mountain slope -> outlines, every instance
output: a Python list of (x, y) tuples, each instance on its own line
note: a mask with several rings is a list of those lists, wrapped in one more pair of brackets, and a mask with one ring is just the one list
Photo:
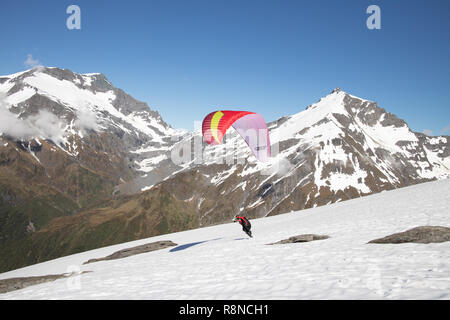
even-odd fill
[[(235, 132), (231, 132), (222, 146), (203, 146), (202, 151), (186, 161), (183, 172), (195, 172), (205, 182), (185, 188), (185, 193), (178, 187), (184, 177), (180, 172), (160, 183), (180, 198), (187, 199), (198, 206), (201, 225), (223, 221), (242, 211), (252, 217), (260, 217), (332, 203), (432, 180), (450, 177), (450, 136), (432, 137), (412, 132), (404, 121), (378, 107), (376, 103), (355, 97), (337, 89), (300, 113), (280, 119), (269, 124), (272, 147), (275, 152), (269, 164), (257, 163), (244, 142)], [(202, 138), (196, 132), (178, 144), (189, 146)]]
[[(231, 128), (222, 145), (212, 146), (204, 144), (200, 131), (188, 132), (171, 128), (158, 113), (114, 86), (101, 74), (78, 74), (66, 69), (52, 68), (38, 68), (0, 78), (0, 253), (11, 257), (0, 262), (0, 270), (6, 270), (85, 250), (164, 233), (221, 223), (242, 212), (252, 218), (269, 216), (328, 204), (450, 176), (450, 137), (432, 137), (412, 132), (404, 121), (382, 109), (374, 102), (359, 98), (337, 89), (299, 113), (268, 123), (272, 145), (273, 157), (267, 164), (258, 163), (241, 137)], [(160, 207), (148, 203), (160, 203)]]
[[(95, 207), (128, 191), (126, 182), (134, 179), (139, 173), (139, 155), (132, 152), (147, 144), (163, 149), (170, 145), (171, 134), (178, 135), (181, 131), (173, 129), (165, 123), (157, 112), (152, 110), (144, 103), (137, 101), (122, 90), (116, 88), (101, 74), (77, 74), (67, 69), (51, 68), (38, 68), (0, 78), (0, 254), (9, 258), (0, 260), (0, 270), (5, 270), (39, 261), (58, 252), (37, 243), (35, 233), (42, 229), (54, 218), (63, 217), (71, 218), (78, 212)], [(67, 234), (69, 239), (75, 235)]]
[[(450, 226), (448, 212), (450, 208), (450, 198), (448, 192), (450, 179), (403, 188), (326, 206), (252, 220), (254, 238), (249, 239), (236, 224), (226, 224), (160, 236), (94, 250), (27, 267), (0, 275), (0, 279), (72, 272), (78, 272), (78, 277), (59, 280), (0, 295), (0, 299), (244, 299), (449, 299), (450, 269), (448, 263), (450, 256), (450, 242), (426, 244), (400, 244), (396, 245), (368, 244), (371, 240), (423, 225)], [(179, 246), (121, 259), (82, 265), (90, 259), (103, 257), (119, 250), (161, 240), (171, 240)], [(328, 240), (280, 245), (266, 245), (292, 236), (311, 233), (329, 235)], [(80, 275), (84, 271), (92, 271)]]

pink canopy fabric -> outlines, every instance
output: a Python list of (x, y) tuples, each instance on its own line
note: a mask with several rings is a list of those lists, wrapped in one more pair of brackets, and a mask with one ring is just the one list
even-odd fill
[(243, 111), (227, 111), (216, 111), (207, 115), (203, 121), (202, 128), (203, 137), (207, 143), (213, 145), (221, 143), (224, 136), (229, 127), (232, 126), (241, 136), (245, 141), (257, 159), (262, 162), (268, 161), (271, 155), (270, 140), (268, 129), (265, 121), (261, 115), (253, 112)]

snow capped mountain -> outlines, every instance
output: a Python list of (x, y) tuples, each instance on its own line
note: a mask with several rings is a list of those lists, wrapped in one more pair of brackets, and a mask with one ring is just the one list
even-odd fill
[[(450, 242), (436, 243), (368, 244), (369, 241), (420, 226), (449, 226), (450, 193), (450, 179), (413, 186), (321, 207), (264, 218), (252, 220), (253, 239), (247, 238), (238, 225), (230, 223), (187, 231), (168, 234), (105, 247), (68, 256), (0, 274), (0, 280), (13, 278), (64, 274), (73, 276), (0, 294), (0, 299), (176, 299), (240, 299), (450, 299)], [(120, 259), (83, 264), (89, 260), (108, 256), (118, 251), (162, 240), (175, 242), (175, 246)], [(274, 245), (267, 245), (296, 235), (311, 233), (330, 236), (325, 240)]]
[[(176, 194), (176, 184), (186, 178), (180, 173), (195, 172), (201, 181), (184, 193), (178, 193), (180, 198), (194, 203), (198, 207), (201, 223), (207, 224), (219, 221), (225, 217), (229, 218), (242, 211), (254, 218), (323, 205), (435, 179), (450, 178), (450, 137), (429, 137), (423, 134), (412, 132), (405, 122), (381, 108), (376, 103), (345, 93), (339, 88), (298, 114), (282, 118), (269, 124), (273, 156), (269, 163), (258, 163), (239, 135), (233, 129), (225, 138), (224, 144), (217, 146), (201, 146), (200, 150), (185, 162), (182, 170), (164, 181), (163, 185)], [(201, 139), (200, 132), (193, 132), (180, 143), (188, 147)]]
[[(53, 219), (72, 216), (88, 207), (97, 207), (103, 202), (133, 191), (128, 185), (140, 172), (140, 163), (148, 158), (148, 154), (139, 152), (142, 148), (163, 150), (172, 144), (171, 137), (182, 134), (182, 130), (175, 130), (163, 121), (158, 112), (150, 109), (145, 103), (138, 101), (120, 89), (116, 88), (100, 73), (78, 74), (66, 69), (40, 67), (0, 78), (0, 255), (5, 256), (21, 247), (28, 248), (30, 241), (36, 241), (37, 234)], [(0, 269), (15, 267), (37, 260), (42, 253), (38, 249), (29, 254), (16, 254), (10, 259), (0, 261)], [(64, 234), (65, 239), (69, 239), (74, 235)], [(58, 244), (66, 240), (58, 239)]]
[[(167, 167), (159, 173), (151, 173), (152, 183), (157, 183), (178, 168), (168, 161), (168, 151), (179, 136), (186, 134), (185, 130), (174, 129), (164, 122), (158, 112), (150, 109), (145, 103), (137, 101), (122, 90), (114, 87), (102, 73), (78, 74), (66, 69), (52, 68), (37, 68), (0, 78), (0, 92), (3, 96), (2, 102), (4, 106), (1, 111), (4, 118), (11, 120), (16, 125), (12, 128), (9, 121), (0, 121), (0, 133), (21, 140), (39, 139), (50, 140), (67, 153), (78, 158), (80, 151), (95, 138), (117, 150), (118, 156), (126, 159), (125, 164), (135, 173), (145, 174), (160, 167)], [(137, 181), (132, 183), (123, 183), (118, 187), (125, 193), (136, 192)], [(98, 145), (100, 151), (104, 152), (103, 147)], [(163, 165), (158, 165), (164, 160)]]
[[(271, 141), (272, 158), (266, 163), (258, 162), (242, 138), (231, 127), (221, 145), (209, 146), (203, 140), (200, 129), (192, 132), (171, 128), (156, 111), (113, 86), (102, 73), (78, 74), (66, 69), (40, 67), (0, 78), (0, 209), (0, 221), (13, 221), (0, 226), (0, 254), (8, 254), (13, 250), (24, 250), (9, 261), (0, 261), (0, 271), (55, 257), (120, 242), (229, 221), (235, 214), (243, 212), (252, 219), (325, 205), (432, 180), (450, 178), (450, 136), (432, 137), (411, 131), (406, 122), (389, 113), (374, 102), (359, 98), (337, 89), (300, 112), (268, 123)], [(51, 245), (40, 247), (41, 242)]]
[[(4, 100), (10, 111), (24, 119), (41, 111), (46, 110), (56, 115), (60, 120), (64, 121), (64, 133), (59, 139), (62, 143), (68, 144), (68, 136), (76, 134), (83, 138), (83, 129), (95, 129), (99, 131), (113, 130), (115, 134), (128, 136), (129, 143), (134, 147), (149, 139), (164, 145), (165, 138), (175, 131), (163, 121), (158, 113), (152, 110), (145, 104), (134, 99), (121, 90), (114, 87), (103, 74), (98, 73), (86, 74), (77, 74), (65, 69), (53, 68), (38, 68), (7, 76), (0, 77), (0, 91), (7, 96)], [(52, 137), (42, 136), (40, 138), (47, 139)]]
[[(121, 149), (129, 158), (129, 163), (137, 174), (136, 179), (126, 185), (130, 192), (147, 190), (157, 183), (178, 173), (202, 166), (224, 164), (226, 169), (210, 177), (214, 185), (239, 171), (241, 166), (230, 166), (226, 164), (242, 164), (244, 168), (239, 175), (244, 176), (256, 173), (276, 176), (279, 170), (291, 175), (303, 168), (310, 166), (310, 177), (302, 176), (298, 188), (313, 181), (315, 194), (310, 193), (310, 198), (324, 190), (334, 193), (348, 189), (355, 195), (362, 195), (423, 180), (450, 177), (449, 137), (431, 137), (412, 132), (404, 121), (378, 107), (376, 103), (353, 96), (338, 89), (300, 113), (282, 118), (269, 124), (271, 139), (276, 154), (269, 164), (258, 164), (235, 132), (231, 132), (223, 145), (214, 147), (202, 145), (200, 130), (190, 133), (172, 128), (164, 122), (158, 113), (115, 87), (101, 73), (77, 74), (65, 69), (51, 68), (38, 68), (0, 78), (0, 92), (5, 95), (4, 102), (11, 113), (25, 120), (23, 131), (2, 126), (0, 130), (24, 138), (34, 138), (51, 140), (73, 156), (79, 154), (86, 132), (115, 134), (122, 142)], [(193, 156), (181, 161), (174, 161), (174, 155), (190, 143), (199, 145), (201, 151), (187, 149)], [(340, 196), (341, 201), (347, 196)]]
[[(364, 193), (375, 191), (367, 180), (371, 175), (380, 174), (379, 182), (388, 182), (394, 184), (402, 184), (405, 174), (399, 174), (398, 169), (403, 166), (408, 176), (415, 179), (449, 178), (449, 137), (432, 138), (412, 132), (404, 121), (380, 108), (373, 102), (358, 98), (336, 89), (329, 95), (309, 107), (305, 111), (288, 118), (283, 124), (273, 130), (276, 135), (295, 139), (299, 142), (306, 141), (308, 145), (305, 149), (318, 148), (319, 152), (315, 160), (315, 181), (318, 186), (328, 186), (335, 190), (341, 190), (352, 186)], [(431, 150), (433, 144), (441, 144), (441, 151), (436, 153)], [(326, 169), (330, 165), (341, 169)], [(368, 174), (368, 166), (373, 167)]]

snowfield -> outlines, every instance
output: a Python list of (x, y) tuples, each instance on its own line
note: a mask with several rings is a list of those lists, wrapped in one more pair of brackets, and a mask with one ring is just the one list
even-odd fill
[[(250, 239), (243, 233), (239, 225), (231, 223), (160, 236), (103, 248), (69, 256), (1, 274), (0, 279), (87, 271), (91, 272), (30, 287), (0, 295), (0, 299), (280, 299), (450, 299), (450, 242), (430, 244), (366, 244), (371, 240), (419, 226), (450, 226), (450, 179), (446, 179), (399, 189), (330, 205), (276, 216), (252, 220), (254, 238)], [(171, 240), (179, 246), (116, 260), (104, 261), (83, 265), (89, 259), (103, 257), (119, 250), (159, 240)], [(310, 233), (329, 235), (329, 239), (304, 243), (273, 245), (268, 244), (296, 235)]]

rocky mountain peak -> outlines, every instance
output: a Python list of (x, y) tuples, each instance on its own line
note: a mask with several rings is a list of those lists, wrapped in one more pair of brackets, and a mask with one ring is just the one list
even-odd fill
[(340, 87), (336, 87), (338, 88), (333, 89), (331, 93), (337, 93), (341, 92), (341, 88)]
[[(269, 162), (263, 164), (257, 162), (243, 139), (235, 132), (220, 146), (205, 146), (200, 132), (184, 132), (170, 128), (154, 110), (111, 84), (103, 74), (78, 74), (66, 69), (52, 68), (39, 68), (0, 78), (0, 92), (5, 98), (0, 100), (1, 121), (7, 117), (14, 126), (1, 126), (0, 135), (0, 212), (16, 218), (23, 231), (21, 240), (26, 241), (31, 234), (27, 228), (32, 220), (37, 235), (44, 234), (43, 243), (59, 243), (51, 239), (73, 238), (76, 243), (81, 239), (91, 239), (95, 228), (110, 241), (116, 241), (118, 234), (127, 234), (129, 240), (167, 231), (169, 226), (176, 226), (177, 230), (229, 221), (235, 214), (243, 212), (251, 218), (273, 215), (333, 203), (422, 182), (450, 177), (450, 137), (430, 137), (412, 132), (405, 122), (371, 101), (356, 97), (337, 88), (302, 112), (285, 116), (268, 124), (273, 150), (279, 149)], [(26, 123), (28, 141), (17, 141), (10, 136)], [(183, 163), (174, 163), (173, 158), (180, 151), (194, 156)], [(18, 231), (11, 227), (5, 234), (15, 240)], [(36, 257), (30, 257), (28, 262), (37, 262), (42, 252), (38, 252)], [(24, 244), (24, 256), (33, 251)], [(90, 248), (107, 243), (93, 241)], [(245, 161), (228, 163), (229, 158)], [(80, 233), (79, 226), (84, 224), (85, 233)], [(20, 265), (24, 261), (15, 261), (14, 265)]]
[[(133, 135), (141, 138), (162, 140), (166, 135), (166, 131), (172, 130), (169, 125), (165, 123), (157, 111), (151, 110), (145, 102), (138, 101), (122, 90), (116, 87), (101, 73), (78, 74), (70, 70), (52, 67), (40, 67), (7, 76), (0, 77), (0, 92), (6, 96), (5, 101), (10, 111), (18, 115), (23, 119), (38, 113), (44, 109), (60, 118), (64, 116), (64, 121), (67, 125), (66, 129), (73, 133), (73, 127), (70, 122), (82, 118), (88, 122), (97, 122), (99, 126), (89, 126), (101, 131), (108, 128), (114, 132), (122, 131), (121, 136), (128, 135)], [(91, 119), (87, 119), (86, 114), (89, 114)]]

